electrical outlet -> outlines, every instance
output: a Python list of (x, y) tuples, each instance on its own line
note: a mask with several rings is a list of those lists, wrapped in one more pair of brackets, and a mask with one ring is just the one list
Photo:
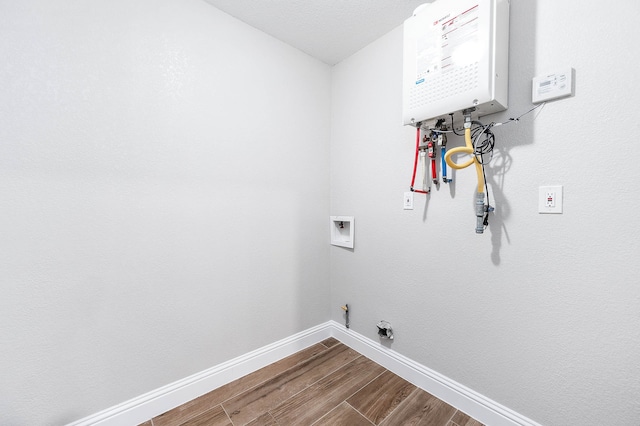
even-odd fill
[(412, 192), (405, 192), (404, 195), (404, 203), (403, 208), (406, 210), (413, 210), (414, 193)]
[(551, 191), (552, 192), (546, 192), (545, 198), (546, 202), (545, 206), (549, 208), (554, 208), (556, 205), (556, 196), (555, 192)]
[(539, 205), (538, 212), (544, 214), (562, 214), (563, 186), (541, 186), (539, 189)]

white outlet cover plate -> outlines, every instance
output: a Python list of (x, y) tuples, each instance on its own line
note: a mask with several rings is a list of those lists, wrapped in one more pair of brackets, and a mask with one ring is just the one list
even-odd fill
[(413, 207), (414, 199), (414, 193), (412, 192), (406, 192), (404, 193), (404, 197), (403, 206), (404, 210), (413, 210), (414, 206)]
[[(542, 214), (559, 214), (563, 213), (563, 185), (556, 185), (552, 186), (539, 186), (538, 205), (538, 212)], [(548, 206), (547, 203), (548, 195), (551, 193), (554, 199), (553, 206)]]

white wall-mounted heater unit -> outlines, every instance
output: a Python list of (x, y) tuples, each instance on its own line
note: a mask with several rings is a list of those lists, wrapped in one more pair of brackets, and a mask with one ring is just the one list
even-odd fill
[(509, 28), (509, 0), (439, 0), (419, 6), (404, 24), (403, 124), (417, 126), (441, 118), (450, 119), (449, 114), (474, 107), (478, 117), (506, 109), (508, 98), (508, 50)]

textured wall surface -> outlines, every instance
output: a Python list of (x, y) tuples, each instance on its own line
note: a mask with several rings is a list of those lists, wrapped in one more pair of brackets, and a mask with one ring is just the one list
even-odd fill
[[(640, 214), (640, 171), (633, 161), (639, 156), (637, 106), (640, 88), (633, 78), (640, 63), (632, 44), (640, 35), (636, 22), (640, 16), (640, 6), (631, 1), (617, 2), (615, 26), (602, 25), (602, 18), (615, 12), (603, 2), (581, 3), (579, 13), (570, 2), (511, 0), (510, 110), (484, 119), (501, 121), (531, 109), (531, 78), (567, 65), (576, 68), (576, 97), (549, 103), (536, 115), (525, 116), (517, 123), (495, 128), (497, 149), (487, 175), (496, 210), (484, 235), (474, 234), (473, 196), (476, 177), (471, 169), (456, 171), (454, 185), (441, 187), (428, 199), (416, 194), (414, 211), (402, 210), (402, 193), (410, 188), (415, 130), (401, 127), (402, 28), (395, 30), (333, 68), (331, 172), (331, 214), (354, 215), (357, 224), (354, 251), (331, 247), (332, 319), (343, 322), (340, 304), (350, 303), (352, 329), (376, 340), (376, 322), (384, 318), (393, 324), (395, 337), (391, 348), (540, 423), (551, 425), (640, 424)], [(564, 185), (564, 215), (541, 215), (536, 212), (539, 185)]]
[(4, 393), (0, 400), (1, 425), (59, 425), (94, 413), (326, 321), (329, 316), (329, 249), (328, 245), (330, 76), (329, 67), (197, 0), (75, 1), (0, 1), (0, 286), (0, 381)]
[[(496, 211), (485, 235), (475, 235), (472, 205), (475, 176), (471, 170), (458, 171), (452, 186), (440, 188), (427, 202), (416, 195), (415, 211), (402, 211), (402, 193), (409, 188), (414, 132), (401, 126), (402, 30), (395, 30), (332, 69), (224, 15), (203, 1), (28, 1), (0, 1), (0, 299), (0, 383), (12, 396), (0, 398), (0, 424), (64, 424), (140, 395), (332, 318), (342, 322), (340, 304), (350, 303), (352, 329), (376, 339), (376, 322), (383, 318), (394, 324), (395, 350), (545, 425), (640, 424), (640, 246), (640, 174), (633, 161), (640, 153), (634, 101), (640, 97), (633, 78), (640, 63), (633, 53), (640, 7), (631, 1), (618, 2), (615, 26), (601, 23), (613, 13), (606, 4), (584, 3), (578, 11), (567, 2), (511, 0), (510, 110), (489, 118), (500, 121), (530, 109), (530, 78), (565, 65), (577, 69), (576, 97), (547, 104), (541, 112), (495, 130), (498, 150), (488, 173)], [(355, 250), (328, 246), (327, 215), (356, 216)], [(564, 215), (537, 214), (538, 185), (565, 185)]]

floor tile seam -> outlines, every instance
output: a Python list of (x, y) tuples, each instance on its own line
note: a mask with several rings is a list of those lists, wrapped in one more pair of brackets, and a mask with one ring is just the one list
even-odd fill
[(456, 426), (460, 426), (455, 422), (452, 420), (459, 411), (456, 407), (452, 407), (455, 409), (453, 413), (449, 419), (446, 424), (449, 425), (449, 423), (450, 423)]
[(197, 417), (203, 415), (219, 406), (222, 408), (225, 413), (229, 417), (221, 403), (218, 403), (218, 404), (210, 406), (206, 409), (202, 411), (188, 414), (185, 419), (178, 424), (176, 425), (179, 426), (183, 426)]
[(220, 406), (227, 417), (231, 425), (235, 426), (235, 423), (234, 425), (233, 421), (229, 415), (229, 414), (221, 402)]
[(229, 414), (229, 413), (228, 409), (224, 406), (224, 403), (220, 403), (220, 405), (225, 413), (229, 419), (232, 425), (236, 426), (236, 424), (233, 420)]
[(391, 410), (379, 424), (380, 425), (384, 425), (387, 420), (391, 417), (394, 412), (402, 407), (406, 404), (408, 404), (408, 402), (413, 394), (424, 390), (416, 386), (400, 403)]
[(262, 413), (257, 416), (256, 417), (242, 423), (234, 423), (232, 419), (230, 423), (234, 426), (242, 426), (247, 425), (255, 421), (259, 418), (266, 415), (269, 415), (270, 419), (277, 425), (281, 425), (280, 424), (270, 410), (267, 411)]
[[(318, 357), (323, 354), (326, 350), (322, 352), (311, 357), (304, 361), (297, 364), (277, 375), (272, 377), (277, 377), (278, 375), (283, 374), (288, 371), (299, 366), (301, 364), (307, 361), (311, 361), (313, 359)], [(335, 368), (336, 369), (331, 370), (319, 379), (315, 381), (311, 384), (308, 386), (310, 386), (325, 377), (329, 375), (346, 365), (353, 361), (353, 360), (351, 360), (340, 366)], [(344, 345), (345, 347), (345, 352), (349, 351), (350, 349), (348, 346)], [(318, 367), (319, 366), (314, 366), (310, 371)], [(326, 349), (328, 350), (338, 345), (334, 345), (334, 346)], [(359, 356), (363, 356), (362, 355), (355, 351)], [(357, 357), (353, 359), (357, 359), (359, 357)]]
[(279, 425), (278, 419), (272, 412), (277, 409), (281, 406), (287, 403), (290, 399), (294, 398), (303, 392), (309, 389), (319, 382), (323, 380), (335, 372), (341, 369), (354, 362), (361, 357), (363, 357), (363, 355), (357, 352), (359, 356), (339, 367), (333, 370), (309, 385), (289, 397), (267, 411)]
[[(417, 386), (413, 385), (414, 389), (413, 389), (396, 405), (391, 408), (391, 410), (384, 414), (384, 418), (377, 420), (379, 425), (381, 423), (388, 417), (410, 397), (412, 393), (421, 390)], [(353, 407), (348, 401), (348, 400), (360, 391), (383, 375), (383, 374), (388, 373), (395, 374), (386, 369), (368, 383), (364, 385), (361, 389), (357, 391), (352, 395), (347, 398), (346, 402)], [(373, 420), (363, 413), (362, 413), (354, 407), (354, 409), (364, 416), (366, 418), (375, 425), (376, 425), (375, 421)]]
[(194, 415), (191, 415), (176, 425), (174, 426), (183, 426), (188, 423), (190, 422), (197, 417), (205, 414), (213, 410), (219, 406), (222, 408), (226, 415), (226, 411), (224, 411), (224, 407), (220, 406), (222, 405), (220, 404), (209, 407), (208, 409), (207, 409)]
[(242, 423), (235, 423), (230, 419), (231, 422), (233, 426), (243, 426), (249, 424), (253, 422), (259, 418), (268, 414), (274, 422), (278, 425), (279, 425), (279, 423), (274, 416), (271, 411), (273, 409), (271, 409), (264, 412), (257, 415), (257, 416)]
[(371, 425), (375, 426), (375, 423), (364, 414), (362, 413), (346, 401), (346, 398), (344, 402), (348, 405), (355, 411), (357, 412), (368, 421), (372, 424)]
[[(295, 393), (268, 410), (259, 414), (259, 415), (243, 424), (249, 423), (264, 414), (269, 413), (277, 423), (277, 420), (271, 411), (284, 404), (292, 398), (296, 396), (300, 393), (308, 389), (331, 374), (363, 356), (357, 352), (358, 356), (352, 360), (328, 372), (323, 376), (319, 378), (315, 381), (309, 384)], [(230, 419), (233, 425), (236, 425), (228, 414), (227, 410), (223, 405), (228, 402), (236, 396), (240, 395), (243, 393), (248, 392), (252, 390), (259, 385), (253, 387), (220, 403), (223, 409)], [(285, 372), (289, 370), (289, 368), (281, 373), (268, 379), (264, 382), (260, 383), (262, 384)], [(310, 358), (314, 358), (321, 354), (318, 354)], [(294, 368), (294, 366), (290, 368)]]
[[(298, 393), (302, 392), (310, 387), (312, 385), (309, 385), (277, 404), (276, 406), (271, 408), (266, 411), (258, 413), (255, 417), (250, 419), (242, 424), (247, 424), (253, 421), (263, 415), (269, 413), (273, 418), (273, 414), (270, 412), (274, 409), (278, 407), (286, 402), (291, 398), (292, 398), (298, 394)], [(224, 403), (221, 403), (221, 407), (222, 406), (225, 413), (228, 413), (227, 408), (224, 407)], [(231, 421), (234, 426), (236, 425), (228, 414), (227, 414), (231, 420)], [(228, 402), (230, 400), (228, 400), (224, 402)], [(274, 419), (275, 421), (275, 416)], [(240, 424), (239, 422), (238, 425)]]
[[(359, 392), (367, 386), (377, 379), (386, 372), (389, 371), (383, 367), (383, 371), (361, 387), (359, 388), (350, 395), (345, 398), (345, 403), (349, 399)], [(363, 416), (366, 418), (373, 423), (367, 416)], [(357, 410), (356, 410), (356, 411), (360, 412)]]
[[(372, 382), (387, 371), (383, 366), (383, 371), (368, 382), (367, 382), (360, 387), (351, 394), (346, 397), (336, 405), (333, 409), (326, 413), (313, 423), (317, 423), (321, 418), (325, 416), (330, 412), (336, 409), (343, 401), (353, 408), (346, 400), (350, 398), (354, 395)], [(368, 358), (356, 351), (359, 355), (359, 356), (328, 374), (314, 383), (314, 384), (320, 381), (330, 375), (334, 372), (339, 370), (354, 362), (361, 357)], [(354, 410), (364, 417), (368, 421), (375, 426), (375, 424), (367, 417), (354, 408)], [(309, 386), (310, 388), (313, 384)], [(292, 399), (295, 395), (291, 397)]]
[[(218, 406), (221, 406), (226, 414), (226, 411), (221, 404), (238, 395), (234, 395), (222, 401), (218, 400), (214, 400), (214, 405), (207, 404), (205, 409), (201, 411), (195, 410), (186, 410), (185, 419), (174, 425), (175, 426), (181, 426), (198, 416), (201, 415)], [(157, 418), (166, 414), (181, 407), (193, 402), (200, 398), (204, 397), (208, 394), (214, 392), (223, 387), (229, 384), (235, 382), (233, 381), (226, 384), (213, 389), (176, 407), (163, 413), (159, 415), (154, 417)], [(170, 423), (166, 426), (171, 426), (172, 423)], [(154, 422), (152, 426), (156, 426)], [(245, 391), (239, 392), (241, 393)], [(151, 419), (153, 422), (153, 418)]]
[[(334, 369), (328, 372), (323, 376), (309, 385), (305, 389), (309, 388), (313, 386), (327, 377), (331, 375), (341, 369), (344, 368), (350, 364), (353, 363), (360, 358), (364, 356), (363, 355), (357, 352), (355, 352), (359, 355), (353, 359)], [(301, 391), (296, 394), (296, 395), (301, 392), (305, 390), (301, 390)]]
[(260, 386), (273, 379), (288, 372), (293, 369), (298, 368), (301, 364), (319, 356), (324, 353), (329, 349), (326, 345), (319, 343), (326, 348), (321, 352), (310, 357), (300, 361), (294, 365), (272, 376), (267, 377), (266, 379), (248, 388), (238, 392), (220, 402), (220, 405), (227, 403), (231, 400), (245, 393), (252, 391)]
[[(244, 393), (252, 390), (262, 385), (268, 381), (294, 368), (296, 368), (301, 364), (324, 353), (332, 347), (336, 345), (330, 347), (320, 342), (317, 343), (326, 348), (318, 353), (310, 357), (300, 361), (288, 368), (273, 376), (270, 376), (250, 387), (246, 389), (243, 389), (232, 394), (216, 404), (222, 406), (223, 409), (229, 418), (230, 418), (223, 404), (228, 403), (231, 399), (235, 398)], [(209, 410), (207, 409), (201, 412), (188, 415), (188, 417), (177, 426), (179, 426), (186, 422), (203, 413)], [(211, 392), (215, 391), (218, 388), (211, 390)], [(152, 426), (156, 426), (154, 425), (152, 417)]]
[(321, 420), (332, 412), (336, 410), (339, 406), (341, 404), (339, 404), (337, 405), (327, 412), (325, 413), (317, 419), (310, 425), (308, 426), (313, 426), (315, 425)]
[(290, 399), (293, 398), (302, 392), (310, 388), (327, 377), (339, 370), (354, 362), (358, 359), (364, 355), (358, 354), (358, 356), (342, 365), (326, 373), (326, 374), (299, 391), (292, 395), (288, 398), (280, 403), (278, 406), (283, 404)]
[(276, 424), (277, 425), (279, 426), (280, 424), (280, 422), (276, 418), (272, 412), (275, 408), (274, 406), (274, 408), (267, 411), (267, 412)]
[(372, 422), (365, 416), (344, 400), (344, 401), (339, 402), (337, 405), (314, 421), (310, 426), (316, 425), (317, 423), (327, 416), (332, 412), (338, 409), (342, 403), (346, 404), (359, 414), (367, 421), (373, 426), (375, 426), (376, 425)]
[(327, 349), (331, 348), (329, 347), (331, 346), (328, 346), (321, 342), (319, 342), (317, 343), (323, 346)]
[(269, 415), (271, 421), (272, 419), (273, 423), (274, 421), (276, 425), (280, 425), (280, 423), (278, 422), (270, 411), (267, 411), (267, 413), (264, 413)]

